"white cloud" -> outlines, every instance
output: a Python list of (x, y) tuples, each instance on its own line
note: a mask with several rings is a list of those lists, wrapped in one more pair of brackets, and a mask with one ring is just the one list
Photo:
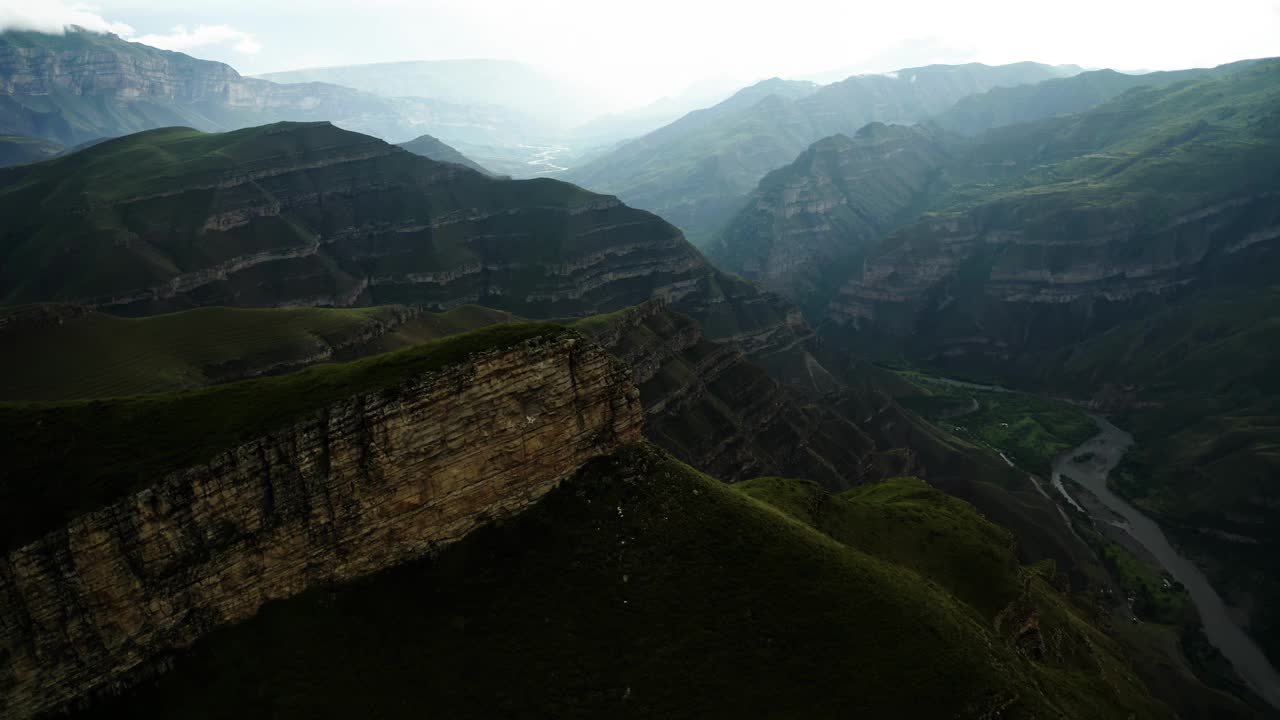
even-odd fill
[(179, 51), (222, 46), (243, 54), (257, 54), (263, 46), (252, 34), (225, 24), (200, 24), (189, 30), (185, 25), (175, 26), (170, 33), (135, 36), (136, 32), (131, 25), (106, 19), (95, 7), (80, 3), (68, 4), (60, 0), (0, 0), (0, 31), (9, 29), (61, 33), (69, 26), (78, 26), (93, 32), (112, 33), (133, 41), (164, 49)]
[(229, 46), (237, 52), (247, 54), (255, 54), (261, 50), (262, 46), (252, 34), (239, 30), (228, 25), (198, 25), (192, 31), (181, 25), (177, 25), (167, 34), (152, 34), (129, 38), (136, 42), (166, 50), (183, 51), (212, 46)]
[(6, 0), (0, 7), (0, 29), (31, 30), (52, 33), (62, 33), (67, 25), (79, 26), (92, 31), (128, 36), (134, 34), (134, 29), (126, 23), (108, 21), (91, 6), (79, 3), (67, 5), (60, 0)]

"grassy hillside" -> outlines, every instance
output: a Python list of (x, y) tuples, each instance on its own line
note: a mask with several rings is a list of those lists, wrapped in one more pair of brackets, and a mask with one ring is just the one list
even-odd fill
[(206, 308), (142, 318), (122, 318), (84, 308), (56, 306), (22, 306), (0, 309), (0, 340), (8, 349), (0, 358), (0, 400), (64, 400), (175, 391), (219, 382), (297, 369), (306, 365), (385, 352), (420, 342), (512, 320), (508, 313), (469, 305), (443, 313), (416, 313), (397, 306), (347, 309), (295, 308)]
[(986, 225), (1001, 223), (1000, 213), (1016, 213), (1025, 232), (1061, 233), (1075, 231), (1074, 225), (1063, 225), (1069, 212), (1087, 219), (1088, 213), (1111, 208), (1141, 213), (1144, 221), (1158, 226), (1181, 210), (1206, 205), (1244, 190), (1274, 187), (1280, 150), (1280, 116), (1276, 110), (1280, 87), (1280, 59), (1227, 67), (1231, 72), (1188, 80), (1165, 87), (1143, 87), (1122, 95), (1087, 112), (994, 130), (977, 137), (952, 171), (952, 191), (933, 208), (941, 213), (980, 208)]
[(533, 318), (583, 316), (617, 310), (657, 295), (674, 297), (673, 306), (697, 319), (716, 338), (771, 333), (781, 340), (796, 329), (782, 326), (791, 308), (749, 284), (720, 274), (663, 219), (561, 181), (493, 179), (456, 165), (434, 162), (378, 140), (322, 123), (282, 123), (219, 134), (172, 127), (118, 138), (52, 161), (0, 170), (0, 303), (69, 302), (93, 305), (121, 315), (148, 315), (207, 306), (268, 307), (296, 305), (345, 307), (400, 304), (444, 310), (469, 302)]
[(553, 324), (528, 323), (500, 325), (345, 364), (319, 366), (282, 376), (255, 379), (177, 393), (53, 403), (0, 403), (0, 433), (12, 451), (0, 479), (0, 547), (9, 547), (63, 524), (70, 518), (156, 481), (167, 472), (186, 467), (278, 428), (345, 397), (389, 387), (407, 379), (463, 361), (473, 353), (508, 347), (530, 340), (554, 337), (570, 331)]
[(1167, 716), (1116, 658), (1114, 644), (1078, 617), (1040, 577), (1009, 562), (1008, 538), (954, 502), (904, 479), (835, 503), (871, 512), (878, 507), (904, 521), (878, 526), (914, 543), (956, 544), (955, 562), (994, 569), (1002, 582), (987, 595), (1005, 608), (981, 611), (947, 594), (947, 581), (931, 582), (895, 557), (876, 558), (859, 548), (874, 531), (847, 536), (853, 525), (836, 523), (829, 533), (767, 502), (774, 496), (804, 494), (784, 481), (757, 481), (743, 493), (693, 471), (645, 445), (590, 464), (536, 507), (496, 527), (481, 530), (439, 556), (340, 587), (322, 589), (266, 607), (255, 619), (208, 637), (178, 659), (172, 671), (82, 716), (215, 717), (244, 714), (279, 717), (419, 717), (425, 708), (442, 717), (635, 717), (724, 718), (865, 717), (1142, 718)]
[(1039, 83), (997, 88), (963, 98), (948, 110), (934, 117), (933, 121), (949, 131), (971, 135), (1002, 126), (1033, 122), (1051, 117), (1083, 112), (1135, 88), (1142, 87), (1156, 88), (1202, 77), (1226, 74), (1242, 68), (1253, 61), (1243, 61), (1206, 69), (1196, 69), (1138, 74), (1121, 73), (1108, 69), (1086, 72), (1071, 77), (1050, 79)]
[(0, 167), (23, 164), (47, 159), (66, 149), (61, 144), (37, 138), (18, 135), (0, 135)]

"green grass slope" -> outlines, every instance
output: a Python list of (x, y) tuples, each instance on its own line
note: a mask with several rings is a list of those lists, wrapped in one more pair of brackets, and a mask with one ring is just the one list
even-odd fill
[(1164, 87), (1175, 83), (1207, 76), (1223, 75), (1242, 68), (1253, 61), (1242, 61), (1212, 68), (1131, 74), (1117, 72), (1109, 69), (1086, 72), (1070, 77), (1049, 79), (1038, 83), (996, 88), (963, 98), (948, 110), (934, 117), (933, 121), (949, 131), (970, 135), (998, 127), (1041, 120), (1045, 118), (1082, 112), (1138, 87)]
[(46, 140), (18, 135), (0, 135), (0, 167), (23, 164), (47, 159), (61, 152), (65, 149), (61, 144)]
[(556, 318), (611, 312), (659, 295), (673, 298), (673, 306), (697, 319), (711, 338), (740, 337), (744, 345), (768, 334), (777, 346), (808, 329), (785, 327), (791, 308), (748, 283), (718, 273), (668, 222), (570, 184), (548, 179), (502, 180), (419, 156), (376, 139), (322, 123), (279, 123), (220, 134), (171, 127), (118, 138), (45, 162), (0, 170), (0, 303), (71, 302), (98, 306), (120, 315), (149, 315), (208, 306), (267, 307), (314, 305), (352, 307), (399, 304), (447, 310), (467, 301), (527, 317)]
[[(1062, 657), (1019, 647), (1026, 621), (1011, 632), (908, 567), (876, 558), (762, 501), (694, 471), (643, 444), (589, 464), (537, 506), (510, 521), (480, 531), (437, 556), (348, 585), (317, 590), (270, 606), (244, 624), (211, 635), (177, 658), (172, 671), (82, 714), (86, 717), (224, 717), (241, 715), (287, 718), (412, 717), (819, 718), (836, 717), (1061, 718), (1147, 718), (1167, 715), (1112, 655), (1112, 644), (1094, 631), (1083, 657), (1072, 633), (1089, 633), (1050, 607), (1031, 615), (1041, 628), (1062, 628)], [(934, 528), (945, 534), (982, 521), (957, 509)], [(911, 497), (919, 489), (915, 481), (896, 481), (880, 492)], [(1030, 575), (1030, 597), (1051, 592)], [(871, 494), (865, 501), (892, 506), (899, 501)], [(1026, 581), (1012, 583), (1017, 596)]]
[(75, 516), (152, 483), (170, 471), (186, 467), (273, 430), (346, 397), (391, 387), (409, 378), (465, 361), (470, 355), (573, 332), (554, 324), (528, 323), (495, 326), (344, 364), (322, 365), (286, 375), (249, 380), (176, 393), (52, 403), (0, 403), (0, 435), (10, 450), (0, 478), (0, 547), (8, 548), (51, 530)]
[(65, 400), (168, 392), (264, 374), (273, 374), (331, 360), (343, 360), (402, 348), (416, 343), (512, 320), (506, 312), (468, 305), (442, 313), (409, 313), (405, 308), (381, 307), (346, 309), (296, 308), (205, 308), (142, 318), (122, 318), (84, 308), (56, 306), (22, 306), (0, 309), (0, 343), (8, 349), (0, 357), (0, 400)]

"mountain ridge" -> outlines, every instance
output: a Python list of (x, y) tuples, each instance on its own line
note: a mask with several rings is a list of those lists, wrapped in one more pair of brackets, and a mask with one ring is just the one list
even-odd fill
[[(877, 75), (856, 76), (813, 90), (812, 85), (775, 79), (749, 96), (742, 91), (736, 97), (751, 98), (750, 104), (733, 98), (717, 106), (686, 117), (568, 172), (565, 179), (616, 194), (636, 206), (653, 210), (683, 229), (701, 246), (737, 211), (754, 185), (769, 171), (787, 164), (812, 142), (835, 133), (852, 134), (869, 122), (916, 122), (944, 109), (962, 97), (1001, 84), (1030, 82), (1055, 76), (1053, 68), (1028, 62), (1007, 66), (933, 66), (903, 70), (901, 76)], [(808, 90), (801, 97), (783, 98), (772, 87), (803, 87)]]

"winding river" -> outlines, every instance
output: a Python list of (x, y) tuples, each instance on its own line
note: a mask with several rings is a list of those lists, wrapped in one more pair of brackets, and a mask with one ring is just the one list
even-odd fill
[[(1062, 480), (1064, 475), (1088, 489), (1106, 509), (1123, 518), (1122, 522), (1094, 515), (1095, 522), (1115, 523), (1153, 555), (1166, 572), (1184, 585), (1197, 609), (1209, 642), (1219, 649), (1253, 691), (1273, 707), (1280, 708), (1280, 675), (1253, 640), (1232, 619), (1225, 603), (1204, 574), (1194, 563), (1177, 552), (1157, 523), (1112, 491), (1107, 484), (1107, 478), (1133, 444), (1133, 437), (1099, 415), (1090, 414), (1100, 432), (1081, 445), (1056, 457), (1052, 466), (1051, 484), (1073, 506), (1084, 509), (1069, 493)], [(1007, 388), (936, 377), (932, 379), (952, 386), (990, 392), (1011, 392)], [(1090, 455), (1088, 462), (1076, 463), (1072, 458)]]
[[(1053, 464), (1053, 486), (1074, 504), (1060, 479), (1066, 475), (1092, 492), (1104, 506), (1124, 519), (1119, 525), (1152, 554), (1168, 573), (1186, 587), (1198, 611), (1208, 638), (1232, 663), (1237, 672), (1256, 693), (1274, 707), (1280, 707), (1280, 675), (1255, 643), (1231, 618), (1226, 605), (1199, 568), (1176, 551), (1158, 524), (1109, 489), (1107, 477), (1133, 443), (1133, 437), (1100, 416), (1091, 415), (1100, 429), (1100, 433), (1078, 447), (1057, 457)], [(1076, 463), (1071, 458), (1092, 453), (1092, 457), (1088, 462)], [(1105, 518), (1094, 518), (1099, 522), (1113, 522)]]

